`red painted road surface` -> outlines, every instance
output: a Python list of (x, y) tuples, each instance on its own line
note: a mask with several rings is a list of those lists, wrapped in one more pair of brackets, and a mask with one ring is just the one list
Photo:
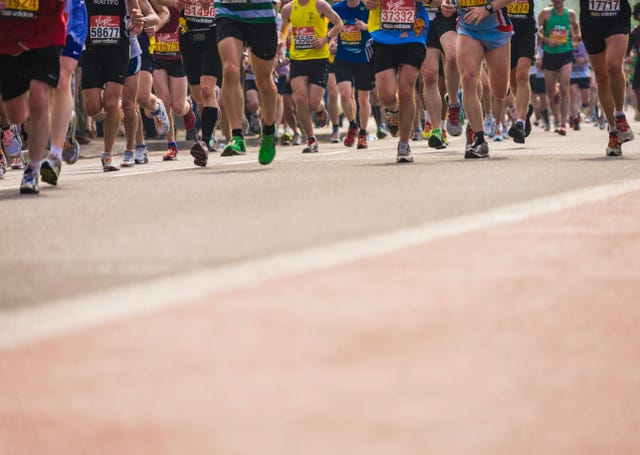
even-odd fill
[(294, 455), (489, 454), (640, 454), (640, 191), (573, 209), (435, 241), (395, 252), (208, 296), (201, 300), (0, 351), (0, 454), (147, 454)]

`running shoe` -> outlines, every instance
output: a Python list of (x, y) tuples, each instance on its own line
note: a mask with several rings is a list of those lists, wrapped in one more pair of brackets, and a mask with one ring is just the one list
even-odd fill
[(580, 118), (578, 117), (574, 118), (573, 117), (572, 122), (574, 131), (579, 131), (580, 129)]
[(221, 156), (227, 156), (246, 155), (246, 143), (243, 137), (233, 136), (226, 145), (222, 151)]
[(260, 164), (265, 165), (270, 164), (273, 160), (275, 156), (276, 152), (276, 148), (277, 136), (274, 134), (265, 134), (263, 133), (260, 146), (259, 151), (258, 159)]
[(322, 128), (328, 125), (329, 121), (329, 114), (326, 108), (323, 108), (323, 110), (319, 112), (314, 113), (315, 120), (316, 124), (319, 128)]
[(447, 122), (447, 129), (451, 134), (453, 136), (460, 136), (462, 133), (462, 125), (460, 120), (461, 106), (459, 105), (455, 106), (449, 105), (448, 115)]
[(441, 130), (438, 128), (433, 128), (429, 137), (428, 142), (429, 147), (439, 149), (445, 148), (444, 141)]
[(300, 134), (298, 133), (294, 133), (292, 141), (292, 145), (298, 146), (296, 145), (301, 145), (302, 141), (302, 138)]
[(386, 117), (386, 122), (387, 128), (390, 134), (394, 137), (396, 137), (398, 133), (399, 125), (398, 111), (387, 110)]
[(493, 138), (494, 142), (502, 142), (503, 140), (502, 130), (500, 128), (496, 128), (494, 132), (494, 134)]
[(72, 140), (71, 138), (67, 138), (64, 143), (62, 151), (62, 159), (68, 164), (74, 164), (78, 159), (80, 155), (80, 143), (76, 140)]
[(174, 145), (170, 145), (167, 152), (163, 155), (163, 161), (170, 161), (177, 160), (177, 156), (179, 152), (176, 146)]
[(103, 171), (106, 172), (119, 171), (120, 167), (116, 164), (113, 162), (113, 158), (111, 154), (107, 155), (108, 154), (103, 154), (101, 158), (102, 165), (103, 167)]
[(339, 143), (340, 141), (339, 133), (337, 132), (333, 132), (330, 137), (329, 141), (331, 142), (329, 143)]
[(170, 124), (166, 108), (163, 102), (160, 98), (157, 98), (157, 108), (155, 112), (152, 112), (153, 119), (156, 132), (159, 136), (164, 136), (169, 132)]
[(422, 134), (423, 139), (429, 139), (432, 131), (433, 129), (433, 125), (430, 121), (426, 121), (428, 122), (425, 122), (424, 127)]
[(525, 125), (524, 129), (525, 133), (525, 137), (528, 137), (531, 132), (532, 128), (531, 121), (531, 117), (534, 112), (534, 108), (533, 105), (529, 104), (528, 109), (525, 120)]
[(39, 179), (37, 174), (31, 167), (27, 167), (24, 171), (20, 187), (20, 194), (39, 194)]
[(20, 125), (11, 124), (9, 128), (2, 131), (2, 146), (6, 154), (10, 157), (14, 157), (20, 154), (22, 149), (22, 141), (20, 133)]
[(408, 142), (399, 142), (397, 148), (397, 156), (396, 163), (409, 163), (413, 162), (413, 157), (411, 153), (410, 147)]
[(508, 132), (509, 136), (513, 138), (514, 142), (522, 144), (525, 143), (525, 139), (526, 135), (525, 127), (520, 120), (516, 122), (510, 128)]
[(282, 134), (280, 138), (280, 143), (283, 145), (290, 145), (293, 138), (293, 137), (290, 131), (286, 130), (282, 133)]
[(368, 149), (368, 147), (367, 134), (360, 134), (358, 135), (357, 144), (357, 149)]
[(443, 140), (443, 144), (445, 148), (446, 147), (449, 145), (449, 141), (447, 133), (447, 131), (443, 129), (444, 130), (441, 130)]
[(606, 151), (606, 156), (614, 157), (618, 157), (622, 155), (620, 138), (618, 132), (609, 132), (609, 140), (608, 145)]
[(480, 142), (476, 141), (475, 143), (466, 147), (465, 154), (465, 159), (474, 159), (489, 158), (489, 150), (487, 142), (485, 141)]
[(495, 120), (491, 114), (489, 114), (485, 117), (484, 126), (484, 131), (485, 135), (492, 138), (495, 134), (496, 125)]
[(136, 164), (146, 164), (149, 162), (147, 154), (147, 149), (146, 145), (139, 145), (138, 147), (137, 145), (134, 154), (135, 165)]
[(382, 125), (378, 127), (376, 133), (377, 138), (381, 140), (382, 139), (386, 138), (388, 136), (388, 132), (386, 128), (386, 126)]
[(422, 139), (422, 130), (419, 126), (415, 128), (414, 129), (411, 139), (413, 141), (421, 141)]
[(197, 166), (204, 167), (207, 165), (209, 154), (209, 149), (206, 143), (202, 141), (197, 141), (192, 147), (190, 151), (191, 154), (194, 159), (194, 164)]
[(354, 145), (358, 131), (358, 127), (357, 126), (353, 127), (349, 126), (346, 136), (344, 138), (343, 142), (344, 146), (348, 147), (352, 147)]
[(42, 162), (40, 170), (40, 174), (43, 181), (51, 185), (57, 185), (58, 179), (61, 172), (61, 160), (56, 157), (50, 156)]
[(16, 170), (20, 170), (25, 168), (26, 167), (26, 163), (22, 151), (20, 151), (20, 153), (16, 156), (14, 156), (10, 157), (11, 161), (11, 169)]
[(187, 132), (194, 130), (196, 125), (196, 116), (193, 110), (192, 106), (192, 102), (187, 98), (187, 102), (191, 105), (188, 111), (182, 118), (183, 123), (184, 127)]
[(618, 132), (619, 142), (622, 143), (628, 142), (634, 139), (634, 134), (630, 127), (628, 123), (625, 114), (620, 116), (616, 116), (615, 120), (616, 126)]
[(0, 152), (0, 178), (4, 178), (4, 175), (7, 171), (7, 163), (6, 158), (3, 151), (1, 149)]
[(309, 138), (308, 139), (307, 145), (302, 151), (302, 153), (316, 153), (319, 151), (317, 139), (315, 137), (311, 137)]
[(136, 163), (135, 164), (135, 160), (134, 151), (126, 150), (125, 150), (123, 154), (123, 160), (121, 164), (121, 167), (134, 167)]
[(557, 133), (562, 136), (566, 136), (567, 131), (566, 130), (566, 126), (565, 124), (561, 124), (557, 129)]
[(249, 129), (250, 133), (255, 134), (260, 134), (262, 127), (261, 122), (259, 117), (255, 115), (251, 115), (249, 121)]

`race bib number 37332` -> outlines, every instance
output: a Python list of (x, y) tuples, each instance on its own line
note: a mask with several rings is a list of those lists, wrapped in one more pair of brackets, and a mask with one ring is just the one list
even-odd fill
[(415, 18), (415, 0), (382, 0), (381, 9), (381, 28), (387, 30), (408, 30), (412, 28)]

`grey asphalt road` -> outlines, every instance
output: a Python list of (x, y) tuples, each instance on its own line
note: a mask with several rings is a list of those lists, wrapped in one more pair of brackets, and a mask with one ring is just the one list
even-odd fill
[[(607, 133), (584, 123), (581, 132), (570, 131), (565, 138), (536, 128), (524, 146), (509, 141), (491, 143), (491, 159), (478, 161), (463, 158), (464, 138), (453, 138), (447, 150), (430, 150), (425, 142), (413, 142), (414, 164), (395, 164), (395, 138), (373, 141), (365, 152), (322, 141), (319, 154), (303, 155), (299, 146), (280, 146), (274, 163), (265, 167), (257, 163), (257, 142), (251, 139), (248, 155), (241, 157), (212, 156), (206, 169), (195, 167), (186, 148), (175, 162), (162, 162), (161, 152), (151, 153), (150, 164), (103, 174), (98, 158), (83, 159), (72, 166), (65, 166), (57, 188), (43, 185), (39, 196), (19, 196), (20, 171), (10, 171), (0, 183), (0, 226), (4, 240), (0, 253), (0, 312), (117, 287), (209, 268), (224, 267), (248, 260), (270, 256), (454, 218), (604, 184), (640, 179), (640, 148), (638, 140), (623, 146), (623, 158), (605, 158)], [(631, 126), (640, 132), (638, 123)]]

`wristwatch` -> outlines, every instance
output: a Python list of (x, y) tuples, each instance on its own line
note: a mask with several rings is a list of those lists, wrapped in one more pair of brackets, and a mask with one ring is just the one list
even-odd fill
[(488, 3), (485, 5), (485, 9), (489, 12), (489, 14), (493, 13), (493, 8), (494, 10), (492, 3)]

